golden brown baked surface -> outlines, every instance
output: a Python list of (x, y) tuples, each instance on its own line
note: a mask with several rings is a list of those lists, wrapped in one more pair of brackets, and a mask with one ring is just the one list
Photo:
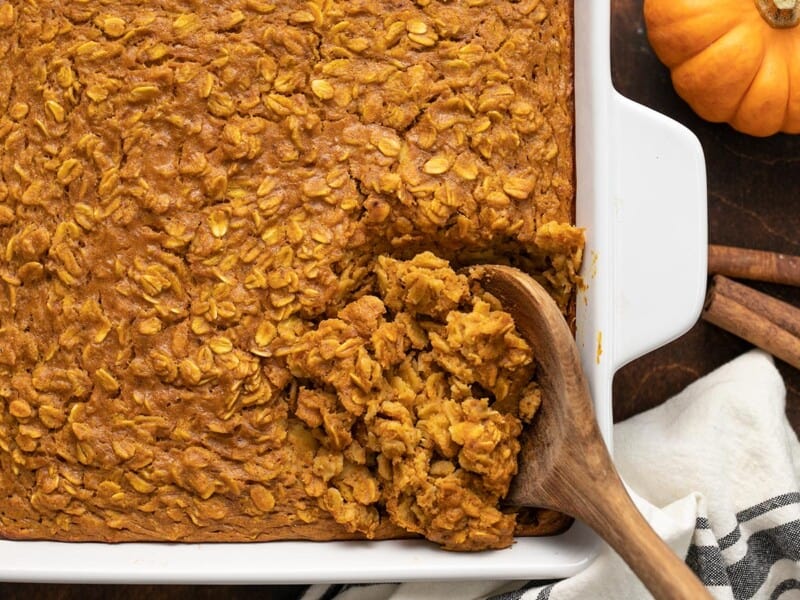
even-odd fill
[[(392, 537), (418, 531), (445, 545), (471, 548), (507, 545), (514, 519), (490, 510), (469, 511), (472, 493), (488, 508), (512, 473), (505, 462), (482, 464), (492, 452), (513, 453), (518, 408), (496, 411), (503, 380), (474, 373), (480, 386), (455, 392), (441, 382), (466, 381), (447, 315), (407, 306), (409, 292), (396, 273), (412, 263), (392, 261), (429, 249), (456, 262), (508, 259), (540, 274), (564, 308), (572, 297), (583, 237), (572, 226), (571, 3), (565, 0), (419, 0), (136, 2), (0, 0), (0, 490), (0, 533), (8, 537), (118, 541), (144, 539), (239, 541), (294, 538)], [(450, 427), (413, 428), (432, 449), (427, 459), (409, 451), (405, 409), (414, 422), (456, 417)], [(469, 294), (453, 303), (471, 327), (488, 306)], [(498, 430), (502, 444), (468, 459), (470, 441)], [(385, 427), (381, 433), (363, 431), (367, 411)], [(435, 493), (425, 494), (428, 477), (452, 481)], [(448, 283), (428, 300), (435, 306), (454, 291)], [(540, 533), (564, 520), (542, 512)], [(410, 500), (401, 487), (402, 476), (419, 483)], [(463, 515), (437, 516), (451, 499)], [(449, 282), (442, 271), (423, 280)]]

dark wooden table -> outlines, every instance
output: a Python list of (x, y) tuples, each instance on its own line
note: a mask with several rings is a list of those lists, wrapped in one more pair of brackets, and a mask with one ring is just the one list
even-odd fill
[[(642, 14), (643, 0), (612, 0), (612, 76), (616, 87), (623, 94), (675, 119), (690, 128), (700, 139), (706, 158), (708, 186), (709, 242), (800, 255), (800, 136), (780, 135), (765, 139), (753, 138), (736, 132), (726, 125), (705, 123), (672, 90), (668, 70), (660, 64), (648, 44)], [(750, 348), (748, 344), (704, 322), (700, 322), (683, 337), (627, 366), (616, 375), (614, 386), (614, 414), (617, 421), (663, 402), (688, 384)], [(796, 431), (800, 431), (800, 372), (781, 362), (776, 362), (787, 385), (787, 412)], [(795, 305), (800, 305), (800, 288), (747, 283)], [(675, 243), (680, 244), (681, 232), (675, 231)]]
[[(800, 136), (777, 136), (767, 139), (756, 139), (736, 133), (728, 127), (703, 122), (674, 94), (667, 70), (658, 62), (647, 42), (642, 16), (642, 0), (611, 0), (613, 9), (612, 26), (612, 74), (617, 89), (626, 96), (666, 114), (689, 127), (699, 137), (705, 152), (708, 175), (709, 211), (709, 238), (711, 242), (796, 254), (800, 254)], [(748, 344), (702, 321), (680, 339), (628, 365), (617, 374), (614, 384), (614, 419), (620, 420), (659, 404), (693, 381), (748, 349)], [(215, 598), (270, 600), (295, 598), (303, 588), (295, 586), (101, 586), (0, 584), (0, 597), (9, 600), (36, 598), (45, 600), (138, 598), (150, 600), (173, 599), (201, 600)], [(796, 431), (800, 431), (800, 372), (778, 361), (788, 389), (787, 411)], [(795, 305), (800, 305), (800, 289), (766, 285), (755, 286)], [(675, 231), (675, 243), (680, 244), (681, 232)]]

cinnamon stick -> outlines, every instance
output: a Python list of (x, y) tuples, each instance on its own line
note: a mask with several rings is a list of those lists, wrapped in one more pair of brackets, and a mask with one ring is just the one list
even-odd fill
[(730, 277), (762, 281), (796, 286), (800, 286), (800, 256), (795, 256), (772, 252), (717, 245), (709, 245), (708, 254), (708, 273), (724, 275)]
[(800, 309), (741, 284), (732, 281), (723, 276), (717, 275), (710, 286), (702, 316), (705, 320), (742, 338), (800, 369)]

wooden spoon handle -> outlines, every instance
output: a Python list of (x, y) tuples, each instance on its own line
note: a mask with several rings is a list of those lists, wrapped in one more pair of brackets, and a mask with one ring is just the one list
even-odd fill
[(611, 473), (604, 483), (605, 489), (602, 493), (590, 498), (598, 498), (585, 503), (577, 516), (595, 530), (625, 561), (657, 600), (694, 600), (711, 599), (711, 595), (689, 568), (654, 531), (635, 506), (616, 473)]

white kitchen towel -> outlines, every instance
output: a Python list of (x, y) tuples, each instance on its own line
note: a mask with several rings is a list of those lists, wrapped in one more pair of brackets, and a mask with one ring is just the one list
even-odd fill
[[(719, 368), (664, 404), (614, 426), (614, 456), (620, 472), (647, 520), (700, 577), (716, 599), (800, 599), (800, 444), (785, 415), (785, 386), (770, 357), (761, 351), (752, 351)], [(371, 585), (311, 585), (302, 600), (437, 600), (447, 598), (513, 600), (639, 599), (651, 597), (615, 552), (606, 546), (588, 568), (573, 577), (556, 582), (523, 582), (403, 583)]]

